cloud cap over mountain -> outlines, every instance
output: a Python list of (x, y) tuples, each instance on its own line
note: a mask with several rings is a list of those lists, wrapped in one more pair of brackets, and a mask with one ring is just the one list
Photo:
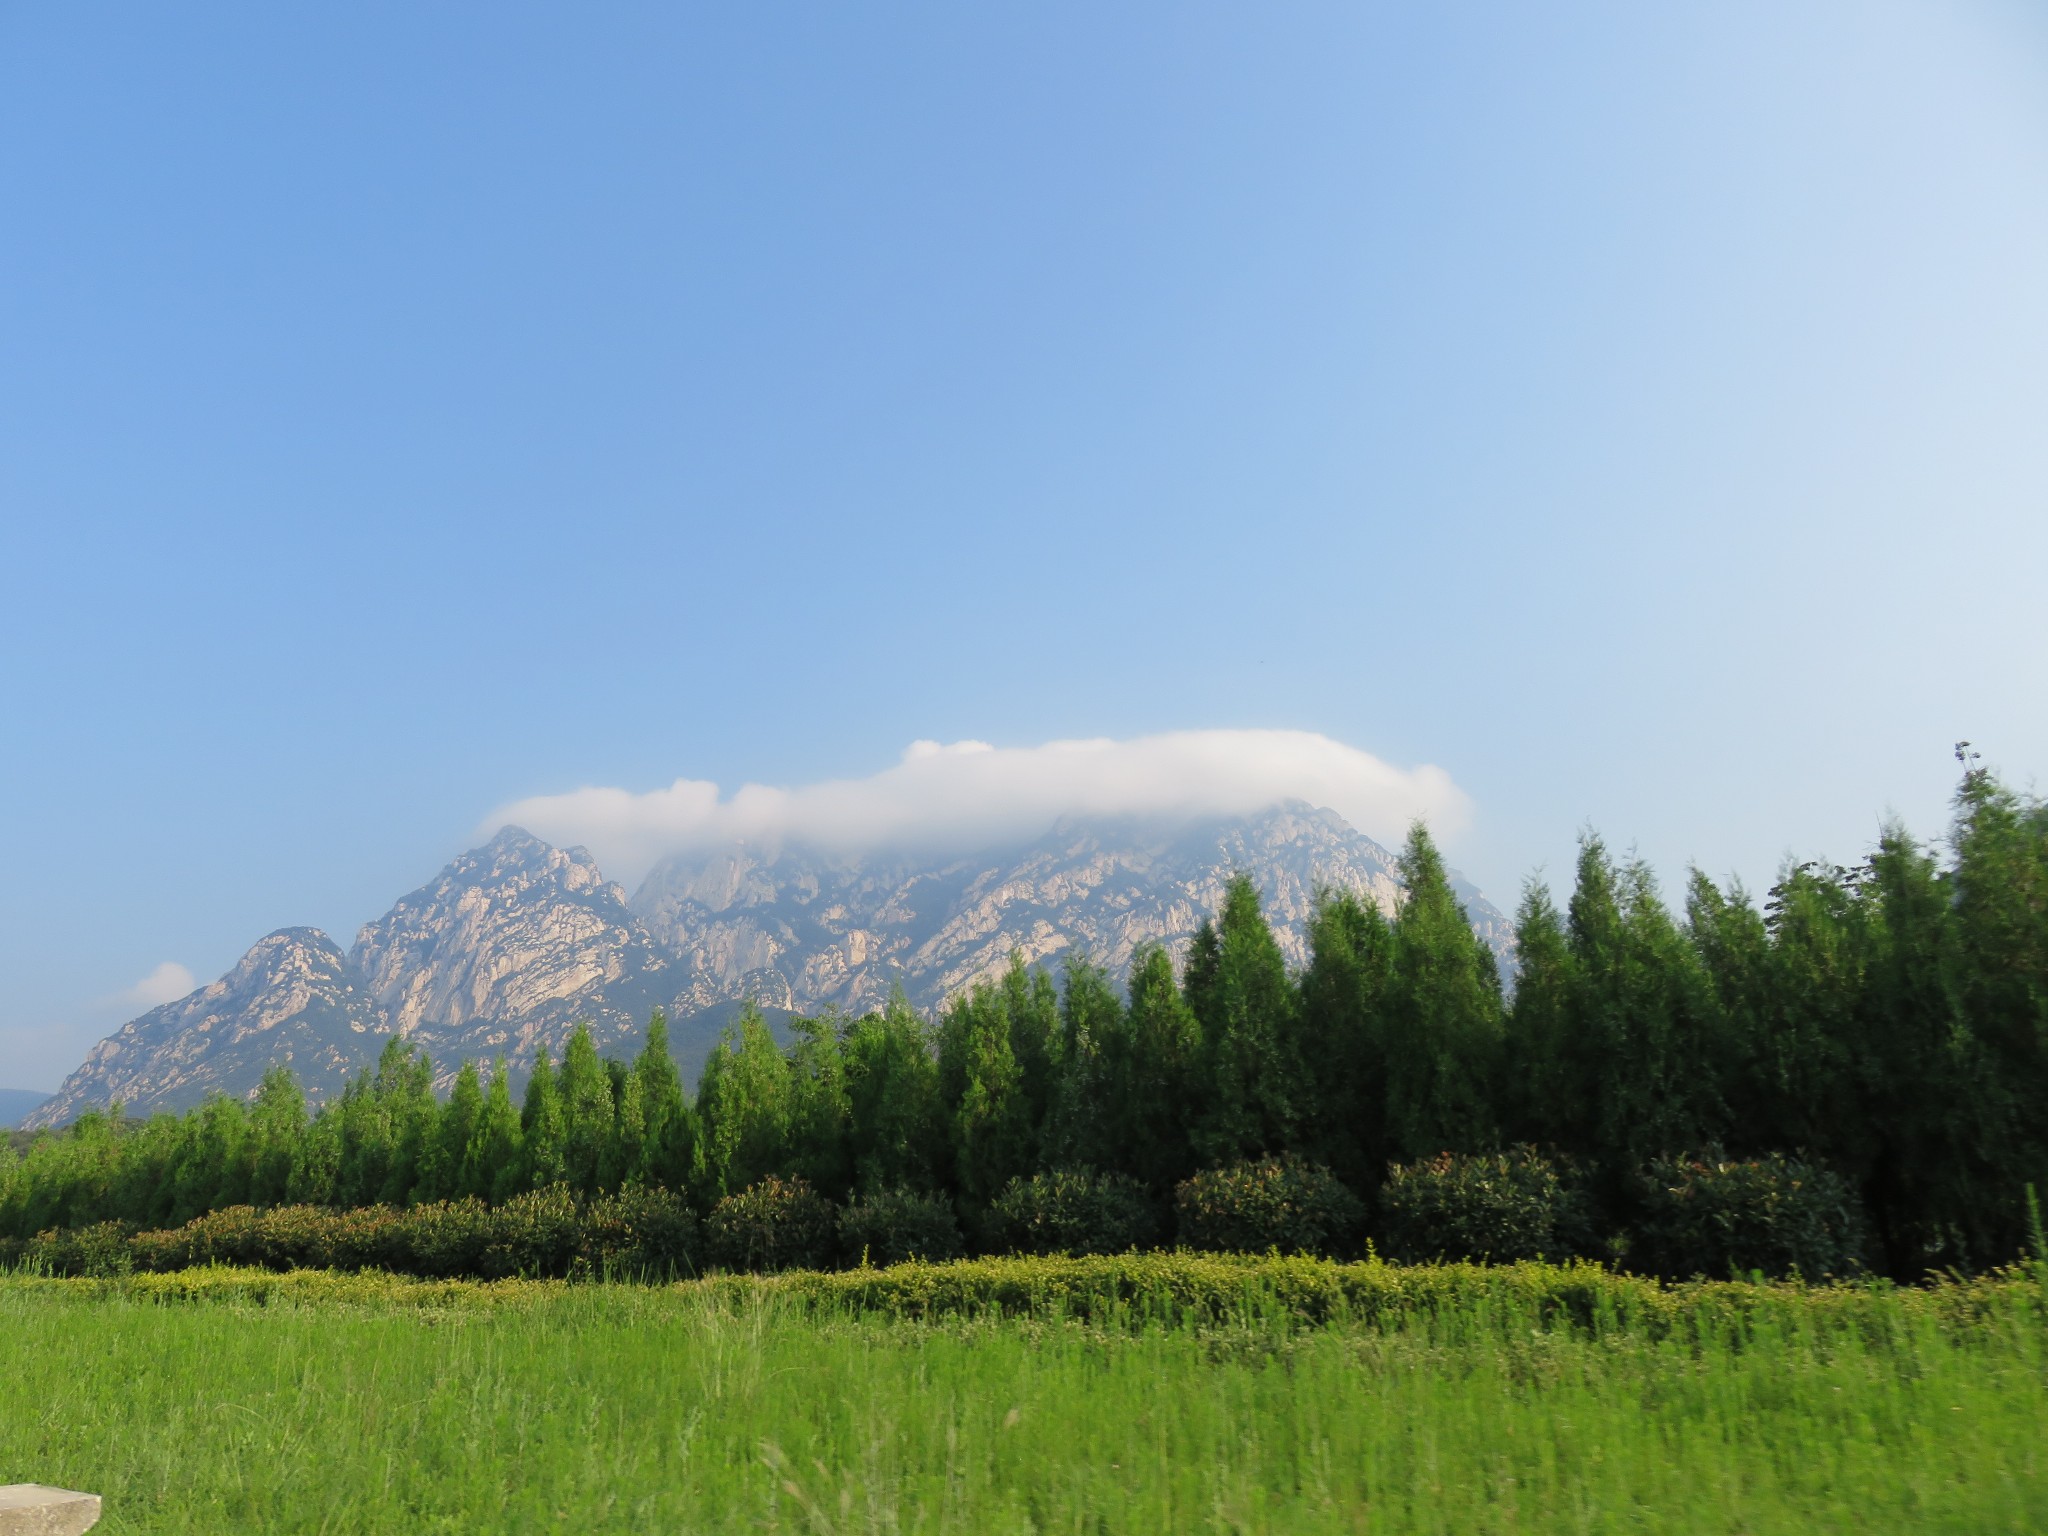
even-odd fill
[(713, 782), (684, 779), (644, 794), (606, 786), (528, 798), (501, 808), (481, 825), (484, 832), (514, 822), (556, 846), (583, 845), (611, 878), (632, 882), (666, 854), (736, 842), (791, 842), (852, 853), (882, 847), (975, 848), (1038, 835), (1065, 815), (1177, 818), (1247, 814), (1292, 798), (1330, 808), (1364, 831), (1397, 841), (1412, 819), (1426, 819), (1440, 834), (1457, 832), (1469, 818), (1469, 800), (1442, 769), (1426, 764), (1405, 770), (1319, 733), (1288, 730), (1197, 730), (1132, 738), (1055, 741), (1032, 747), (998, 747), (979, 741), (911, 743), (898, 763), (867, 778), (829, 781), (787, 789), (747, 783), (727, 798)]

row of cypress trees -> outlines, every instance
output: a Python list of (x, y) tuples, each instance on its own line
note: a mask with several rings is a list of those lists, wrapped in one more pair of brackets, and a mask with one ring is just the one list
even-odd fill
[(1795, 1150), (1835, 1168), (1860, 1195), (1883, 1269), (1908, 1277), (1933, 1264), (1981, 1265), (2007, 1259), (2024, 1241), (2026, 1185), (2048, 1181), (2048, 809), (1971, 765), (1960, 786), (1947, 859), (1891, 827), (1862, 866), (1791, 868), (1761, 905), (1694, 872), (1680, 913), (1665, 906), (1646, 867), (1585, 838), (1567, 906), (1532, 882), (1518, 912), (1518, 971), (1511, 994), (1460, 907), (1426, 828), (1413, 829), (1400, 861), (1406, 896), (1395, 920), (1346, 893), (1327, 894), (1312, 917), (1307, 964), (1290, 971), (1247, 879), (1235, 879), (1179, 968), (1158, 948), (1139, 955), (1122, 994), (1097, 967), (1075, 960), (1060, 980), (1017, 963), (926, 1021), (900, 1000), (868, 1016), (794, 1021), (785, 1046), (751, 1010), (711, 1054), (693, 1098), (685, 1094), (659, 1016), (632, 1063), (602, 1060), (586, 1029), (574, 1032), (559, 1065), (540, 1052), (518, 1104), (505, 1069), (464, 1064), (443, 1103), (426, 1059), (394, 1039), (372, 1071), (314, 1115), (282, 1068), (246, 1103), (218, 1098), (184, 1116), (130, 1123), (95, 1115), (0, 1160), (0, 1236), (107, 1219), (165, 1226), (232, 1203), (396, 1204), (473, 1195), (491, 1200), (558, 1183), (588, 1194), (643, 1182), (686, 1192), (701, 1207), (770, 1175), (802, 1177), (829, 1197), (900, 1188), (950, 1194), (966, 1212), (985, 1209), (1011, 1180), (1050, 1168), (1120, 1173), (1162, 1195), (1198, 1169), (1280, 1152), (1322, 1163), (1368, 1198), (1390, 1164), (1528, 1142), (1562, 1160), (1605, 1221), (1625, 1226), (1639, 1173), (1657, 1157), (1714, 1147), (1736, 1157)]

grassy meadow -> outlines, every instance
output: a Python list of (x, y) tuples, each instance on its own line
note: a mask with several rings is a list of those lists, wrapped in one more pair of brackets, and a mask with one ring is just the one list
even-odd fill
[[(442, 1282), (221, 1270), (103, 1281), (0, 1277), (6, 1396), (0, 1411), (0, 1480), (53, 1481), (106, 1495), (106, 1532), (769, 1531), (814, 1532), (2016, 1532), (2048, 1529), (2048, 1323), (2040, 1274), (1925, 1290), (1728, 1286), (1662, 1290), (1632, 1311), (1599, 1295), (1599, 1272), (1443, 1267), (1412, 1286), (1389, 1265), (1375, 1284), (1403, 1302), (1306, 1320), (1296, 1279), (1262, 1287), (1249, 1260), (1239, 1303), (1220, 1316), (1036, 1290), (1045, 1306), (981, 1306), (939, 1266), (918, 1266), (892, 1294), (924, 1296), (921, 1318), (882, 1304), (891, 1281), (732, 1280), (676, 1285)], [(1592, 1310), (1545, 1304), (1592, 1279)]]

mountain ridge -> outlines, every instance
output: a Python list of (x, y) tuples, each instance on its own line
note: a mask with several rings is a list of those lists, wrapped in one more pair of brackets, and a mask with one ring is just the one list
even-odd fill
[[(347, 953), (319, 929), (283, 928), (263, 937), (220, 979), (133, 1019), (100, 1043), (23, 1125), (52, 1125), (119, 1100), (131, 1113), (188, 1107), (210, 1092), (250, 1095), (273, 1060), (292, 1067), (315, 1100), (331, 1097), (395, 1035), (429, 1052), (444, 1088), (463, 1059), (506, 1058), (521, 1075), (539, 1047), (558, 1055), (573, 1025), (587, 1021), (602, 1050), (631, 1050), (657, 1006), (670, 1013), (673, 1049), (689, 1072), (746, 1000), (778, 1015), (877, 1008), (899, 987), (914, 1005), (932, 1012), (1016, 955), (1050, 967), (1082, 953), (1121, 980), (1141, 946), (1162, 943), (1179, 958), (1198, 923), (1215, 912), (1234, 869), (1252, 875), (1289, 963), (1306, 959), (1306, 922), (1320, 888), (1346, 888), (1393, 912), (1401, 891), (1395, 856), (1331, 811), (1290, 800), (1251, 815), (1174, 821), (1067, 817), (1033, 840), (946, 858), (832, 855), (801, 847), (733, 844), (661, 860), (630, 897), (580, 848), (558, 848), (508, 825), (360, 928)], [(1476, 931), (1504, 958), (1513, 953), (1510, 923), (1471, 886), (1457, 883)]]

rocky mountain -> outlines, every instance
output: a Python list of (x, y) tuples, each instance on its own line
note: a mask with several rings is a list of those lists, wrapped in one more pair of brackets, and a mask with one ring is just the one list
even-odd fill
[(652, 1009), (669, 1004), (679, 990), (678, 966), (629, 910), (623, 889), (605, 879), (585, 850), (554, 848), (510, 826), (485, 845), (454, 860), (433, 882), (402, 898), (389, 912), (360, 930), (348, 960), (384, 1023), (384, 1030), (417, 1040), (437, 1058), (488, 1057), (529, 1058), (540, 1042), (558, 1050), (576, 1021), (588, 1021), (602, 1045), (642, 1032)]
[[(1121, 977), (1138, 947), (1159, 942), (1179, 953), (1201, 920), (1215, 911), (1234, 869), (1253, 876), (1289, 960), (1305, 960), (1305, 926), (1320, 888), (1351, 889), (1393, 911), (1401, 893), (1393, 855), (1330, 812), (1293, 801), (1254, 816), (1180, 824), (1071, 819), (1026, 845), (950, 858), (835, 857), (804, 849), (740, 845), (662, 862), (629, 900), (581, 849), (557, 849), (509, 826), (361, 929), (347, 955), (317, 929), (284, 929), (263, 939), (221, 980), (135, 1019), (102, 1043), (24, 1125), (55, 1124), (117, 1100), (133, 1112), (185, 1107), (212, 1092), (249, 1095), (272, 1060), (289, 1064), (317, 1099), (333, 1094), (396, 1034), (427, 1049), (448, 1079), (462, 1059), (504, 1056), (521, 1072), (541, 1045), (557, 1056), (576, 1021), (588, 1021), (606, 1051), (632, 1050), (656, 1006), (669, 1010), (678, 1060), (692, 1074), (723, 1024), (748, 1000), (777, 1013), (878, 1007), (899, 985), (915, 1005), (932, 1010), (1018, 955), (1050, 967), (1082, 954)], [(1508, 921), (1470, 888), (1460, 888), (1477, 931), (1505, 956), (1513, 939)]]
[(23, 1118), (24, 1127), (62, 1123), (86, 1109), (120, 1103), (133, 1113), (188, 1106), (214, 1090), (242, 1097), (254, 1091), (272, 1061), (288, 1064), (313, 1093), (335, 1092), (363, 1059), (374, 1054), (386, 1026), (338, 947), (317, 928), (287, 928), (260, 939), (225, 976), (179, 1000), (153, 1008), (97, 1044), (51, 1099)]
[[(1317, 891), (1326, 886), (1366, 894), (1391, 913), (1401, 890), (1393, 855), (1332, 812), (1292, 801), (1256, 816), (1167, 825), (1134, 821), (1069, 821), (1022, 848), (927, 864), (824, 858), (808, 851), (740, 846), (666, 860), (652, 871), (630, 904), (654, 935), (683, 960), (688, 983), (678, 998), (687, 1008), (745, 996), (802, 1013), (830, 1006), (857, 1012), (883, 1003), (897, 984), (920, 1007), (933, 1008), (1020, 953), (1030, 962), (1056, 964), (1067, 954), (1084, 954), (1120, 977), (1140, 945), (1160, 942), (1179, 952), (1204, 916), (1214, 913), (1233, 869), (1253, 874), (1284, 950), (1296, 964), (1306, 959), (1305, 930)], [(1504, 954), (1512, 942), (1510, 926), (1474, 889), (1460, 888), (1478, 930)]]

